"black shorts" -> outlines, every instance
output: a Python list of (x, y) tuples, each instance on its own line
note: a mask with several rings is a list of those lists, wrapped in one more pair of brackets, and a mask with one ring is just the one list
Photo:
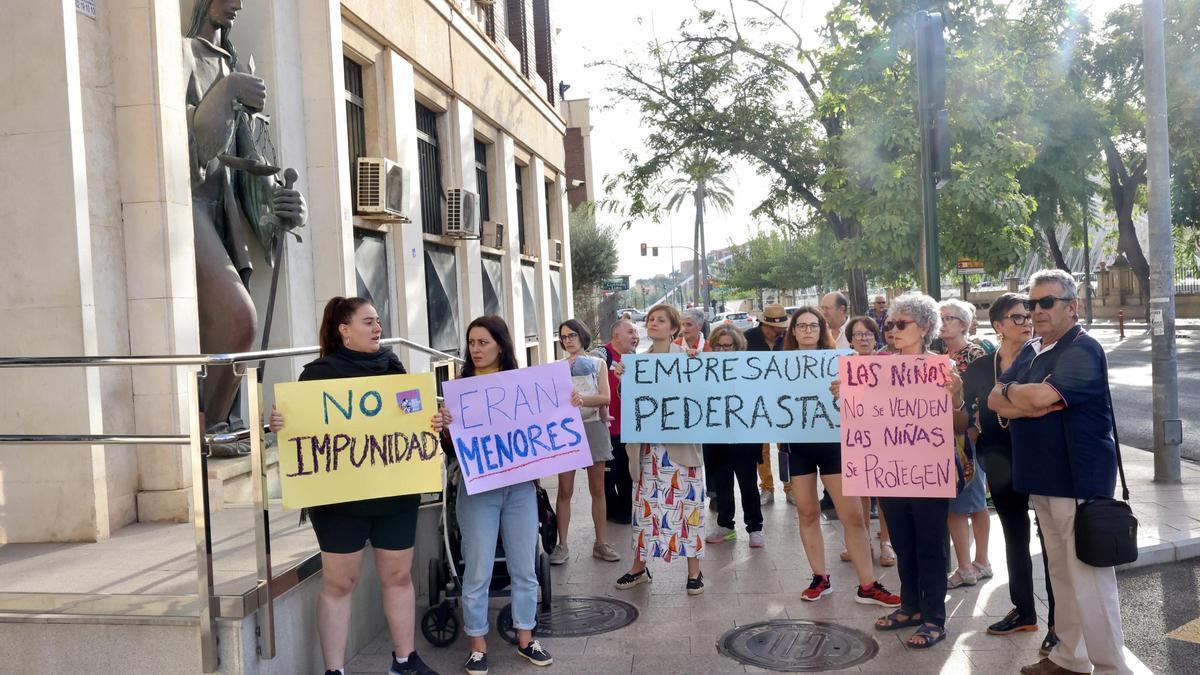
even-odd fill
[(392, 509), (380, 515), (363, 515), (343, 504), (313, 507), (308, 510), (321, 552), (340, 554), (355, 553), (362, 550), (368, 541), (377, 550), (405, 550), (414, 547), (419, 504), (419, 495), (404, 496), (401, 508)]
[(841, 474), (842, 470), (841, 459), (841, 448), (840, 443), (810, 443), (806, 444), (784, 444), (789, 454), (789, 475), (794, 477), (815, 474), (826, 475)]

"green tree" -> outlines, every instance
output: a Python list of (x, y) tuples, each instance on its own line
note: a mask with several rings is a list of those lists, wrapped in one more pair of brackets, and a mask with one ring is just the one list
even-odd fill
[(724, 166), (715, 158), (695, 151), (684, 159), (679, 176), (665, 181), (662, 187), (666, 194), (665, 208), (669, 211), (677, 211), (690, 201), (695, 213), (693, 249), (695, 265), (694, 276), (695, 297), (706, 307), (710, 307), (708, 279), (709, 273), (707, 260), (705, 230), (705, 215), (709, 206), (722, 213), (728, 213), (733, 209), (734, 195), (724, 175)]
[(577, 317), (594, 330), (598, 328), (596, 310), (599, 297), (599, 287), (602, 280), (612, 275), (617, 270), (618, 258), (616, 243), (616, 228), (610, 225), (601, 224), (597, 221), (595, 204), (589, 202), (579, 206), (569, 214), (571, 262), (574, 303)]
[[(757, 212), (775, 221), (798, 204), (806, 208), (801, 229), (825, 232), (831, 244), (824, 256), (843, 259), (854, 311), (865, 311), (867, 274), (881, 283), (910, 280), (917, 265), (920, 216), (913, 64), (912, 14), (929, 4), (918, 0), (871, 2), (843, 0), (827, 15), (822, 42), (809, 45), (785, 13), (785, 1), (740, 0), (726, 13), (703, 11), (681, 26), (677, 39), (650, 44), (645, 60), (609, 64), (621, 74), (612, 92), (637, 105), (649, 131), (644, 151), (628, 151), (629, 168), (615, 180), (630, 198), (633, 213), (652, 204), (655, 179), (681, 155), (697, 148), (723, 156), (744, 158), (773, 179), (773, 191)], [(939, 2), (951, 34), (948, 87), (955, 180), (940, 194), (941, 242), (947, 263), (960, 256), (978, 257), (996, 271), (1014, 264), (1027, 250), (1033, 233), (1027, 224), (1035, 201), (1021, 191), (1016, 173), (1033, 160), (1037, 131), (1028, 123), (1032, 97), (1022, 75), (1038, 65), (1019, 16), (1009, 17), (1011, 7), (986, 0)]]

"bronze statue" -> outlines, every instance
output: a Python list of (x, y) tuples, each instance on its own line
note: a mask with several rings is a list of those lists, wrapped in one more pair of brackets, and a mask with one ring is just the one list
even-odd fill
[[(242, 63), (229, 37), (242, 0), (196, 0), (183, 51), (189, 142), (199, 317), (200, 347), (205, 354), (249, 351), (253, 345), (258, 317), (247, 287), (251, 272), (247, 236), (253, 236), (262, 244), (271, 265), (278, 269), (281, 237), (306, 221), (306, 208), (302, 194), (272, 177), (280, 170), (275, 166), (263, 111), (266, 99), (266, 83), (254, 74), (253, 57)], [(210, 368), (204, 383), (203, 404), (209, 431), (228, 422), (239, 387), (231, 366)], [(224, 446), (211, 448), (214, 454), (237, 454), (245, 448)]]

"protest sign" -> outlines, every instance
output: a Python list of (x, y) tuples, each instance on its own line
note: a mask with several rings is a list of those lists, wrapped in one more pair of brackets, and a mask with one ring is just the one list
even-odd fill
[(439, 439), (431, 430), (431, 419), (436, 410), (435, 382), (431, 373), (322, 380), (276, 384), (276, 406), (283, 415), (286, 425), (278, 432), (281, 484), (285, 509), (441, 490), (441, 461)]
[(843, 493), (852, 496), (900, 497), (952, 497), (956, 496), (955, 444), (951, 396), (946, 387), (951, 367), (947, 357), (938, 355), (908, 356), (891, 355), (887, 356), (855, 356), (842, 359), (839, 376), (842, 418)]
[(701, 353), (692, 358), (680, 353), (627, 355), (623, 359), (626, 368), (621, 380), (622, 442), (701, 443), (833, 442), (839, 441), (839, 412), (828, 387), (838, 372), (838, 355), (853, 352), (833, 350), (809, 350), (771, 353), (757, 352)]
[(443, 389), (445, 404), (453, 419), (450, 431), (467, 493), (473, 494), (589, 466), (592, 459), (579, 409), (570, 404), (573, 390), (569, 366), (564, 360), (550, 364), (444, 382)]

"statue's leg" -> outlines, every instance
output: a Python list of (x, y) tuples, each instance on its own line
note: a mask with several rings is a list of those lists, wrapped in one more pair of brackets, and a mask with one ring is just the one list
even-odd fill
[[(200, 345), (202, 352), (209, 354), (250, 351), (256, 332), (256, 314), (254, 305), (216, 231), (210, 212), (202, 207), (192, 209), (195, 239)], [(210, 421), (226, 420), (239, 385), (231, 366), (209, 367), (204, 384), (203, 401), (206, 419)]]

